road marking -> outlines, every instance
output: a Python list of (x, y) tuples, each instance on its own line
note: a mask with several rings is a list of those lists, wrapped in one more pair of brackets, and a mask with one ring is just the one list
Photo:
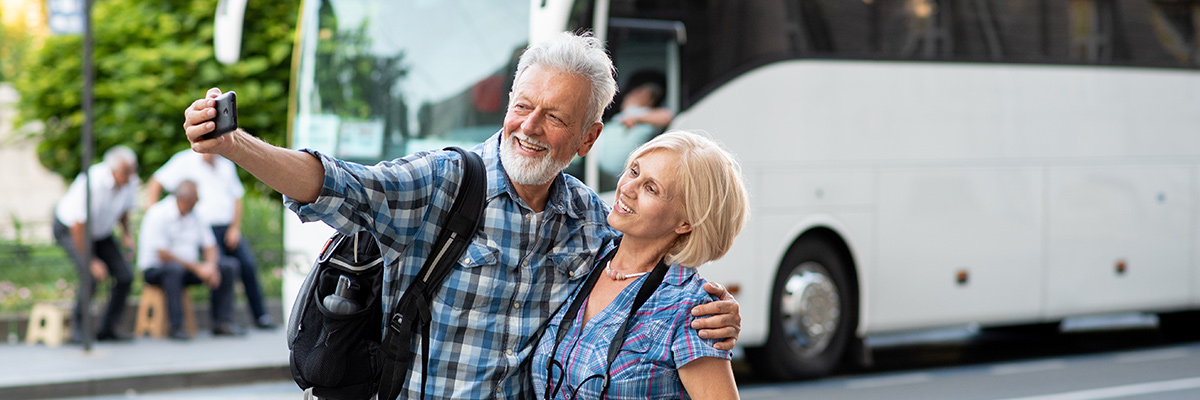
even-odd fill
[(927, 373), (914, 373), (910, 374), (897, 375), (877, 378), (871, 378), (852, 380), (847, 383), (846, 387), (852, 389), (879, 388), (879, 387), (903, 385), (921, 383), (927, 382), (932, 380), (932, 376)]
[(1176, 349), (1170, 349), (1127, 353), (1121, 354), (1116, 357), (1116, 362), (1121, 363), (1131, 363), (1166, 360), (1189, 357), (1192, 353), (1187, 349), (1178, 348)]
[(1029, 397), (1013, 398), (1006, 400), (1093, 400), (1142, 395), (1190, 389), (1200, 388), (1200, 377), (1165, 381), (1153, 382), (1079, 391)]
[(1060, 360), (1054, 360), (1050, 361), (1045, 361), (1022, 363), (999, 365), (991, 368), (991, 373), (997, 375), (1007, 375), (1025, 373), (1039, 372), (1062, 369), (1066, 367), (1066, 363)]

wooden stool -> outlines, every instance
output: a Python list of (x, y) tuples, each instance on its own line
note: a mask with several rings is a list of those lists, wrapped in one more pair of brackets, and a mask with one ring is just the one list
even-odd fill
[[(162, 338), (167, 334), (169, 327), (169, 315), (164, 291), (159, 286), (147, 284), (143, 286), (138, 308), (134, 332), (135, 338), (148, 334), (154, 338)], [(182, 294), (182, 304), (184, 323), (184, 327), (191, 336), (196, 336), (197, 326), (193, 310), (193, 304), (186, 290)]]
[(57, 347), (61, 345), (67, 334), (66, 327), (66, 321), (68, 314), (65, 308), (54, 302), (37, 302), (30, 313), (28, 327), (26, 333), (26, 344), (33, 345), (40, 341), (49, 347)]

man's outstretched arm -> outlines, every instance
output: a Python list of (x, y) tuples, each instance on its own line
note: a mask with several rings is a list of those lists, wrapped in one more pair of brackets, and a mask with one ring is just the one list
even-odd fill
[(206, 97), (195, 101), (185, 111), (185, 121), (183, 126), (193, 151), (201, 153), (213, 153), (221, 155), (237, 164), (275, 190), (297, 201), (304, 203), (314, 203), (320, 194), (325, 174), (322, 162), (311, 154), (271, 145), (239, 129), (215, 139), (199, 140), (200, 137), (214, 130), (216, 124), (211, 120), (216, 116), (215, 99), (222, 92), (217, 88), (211, 88), (207, 93)]
[(714, 282), (708, 282), (703, 286), (706, 292), (718, 298), (719, 300), (696, 306), (691, 310), (691, 314), (696, 317), (707, 316), (706, 318), (695, 318), (691, 324), (691, 328), (699, 330), (699, 336), (708, 339), (724, 339), (713, 346), (721, 350), (732, 350), (740, 332), (740, 308), (736, 300), (727, 290), (724, 286)]

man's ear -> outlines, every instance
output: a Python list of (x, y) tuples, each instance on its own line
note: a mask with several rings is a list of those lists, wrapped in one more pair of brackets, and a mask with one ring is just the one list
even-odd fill
[(584, 140), (582, 141), (577, 153), (581, 157), (586, 156), (590, 151), (601, 133), (603, 127), (603, 123), (597, 122), (591, 125), (584, 134)]

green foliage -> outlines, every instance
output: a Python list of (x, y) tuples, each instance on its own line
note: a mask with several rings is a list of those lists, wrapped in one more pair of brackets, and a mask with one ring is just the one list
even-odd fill
[[(21, 71), (21, 67), (31, 50), (33, 39), (25, 26), (20, 24), (6, 25), (0, 23), (0, 82), (9, 81), (17, 77)], [(1, 17), (4, 10), (0, 10)]]
[[(142, 178), (148, 177), (174, 153), (189, 146), (182, 131), (183, 110), (212, 87), (238, 91), (239, 126), (271, 143), (285, 144), (287, 107), (292, 48), (299, 2), (251, 1), (246, 8), (240, 61), (230, 66), (215, 61), (212, 36), (217, 0), (108, 0), (95, 2), (93, 18), (95, 72), (93, 133), (97, 160), (106, 149), (122, 143), (138, 152)], [(39, 72), (16, 79), (15, 86), (22, 96), (18, 124), (39, 120), (46, 124), (37, 152), (42, 165), (69, 180), (81, 171), (82, 85), (82, 36), (56, 36), (48, 38), (43, 47), (29, 58), (26, 70)], [(269, 189), (248, 175), (244, 177), (252, 192), (269, 193)]]
[(77, 277), (71, 262), (64, 251), (55, 246), (46, 244), (24, 244), (3, 239), (0, 243), (0, 296), (0, 312), (29, 310), (36, 301), (45, 300), (61, 300), (73, 298)]
[[(27, 243), (19, 239), (14, 240), (6, 239), (0, 240), (0, 313), (28, 311), (37, 301), (73, 301), (79, 278), (72, 262), (61, 248), (52, 243)], [(259, 265), (259, 281), (267, 300), (279, 299), (282, 291), (282, 269), (284, 258), (282, 239), (282, 224), (283, 208), (279, 202), (263, 197), (247, 197), (244, 202), (243, 229), (243, 238), (251, 243)], [(203, 287), (188, 289), (195, 302), (208, 301), (208, 291)], [(139, 295), (143, 284), (142, 276), (136, 265), (130, 265), (136, 272), (132, 292), (133, 296)], [(104, 301), (109, 289), (105, 283), (97, 287), (97, 301)], [(239, 305), (235, 312), (243, 312), (244, 308)]]
[(244, 239), (249, 242), (256, 256), (259, 268), (259, 280), (266, 298), (279, 298), (282, 290), (282, 270), (285, 260), (283, 244), (283, 221), (284, 209), (279, 201), (263, 197), (255, 197), (247, 196), (243, 202), (243, 210), (242, 233)]

